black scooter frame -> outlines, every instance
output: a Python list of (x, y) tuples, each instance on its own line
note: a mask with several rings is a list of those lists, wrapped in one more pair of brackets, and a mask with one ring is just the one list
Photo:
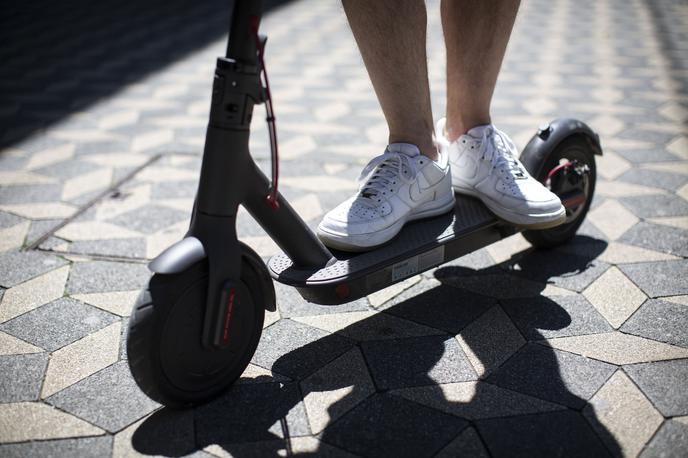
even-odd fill
[(249, 131), (254, 105), (263, 102), (265, 93), (260, 78), (255, 35), (261, 16), (261, 1), (236, 0), (234, 8), (226, 57), (217, 59), (213, 85), (209, 124), (207, 130), (200, 179), (189, 230), (185, 238), (164, 251), (149, 266), (153, 272), (167, 274), (182, 272), (203, 258), (208, 258), (209, 278), (203, 338), (206, 347), (224, 347), (221, 337), (222, 320), (227, 306), (226, 296), (241, 279), (241, 251), (236, 232), (236, 217), (239, 204), (243, 205), (294, 263), (305, 268), (323, 267), (332, 259), (332, 255), (312, 232), (284, 198), (278, 194), (276, 206), (270, 205), (266, 198), (270, 191), (270, 182), (253, 160), (249, 152)]

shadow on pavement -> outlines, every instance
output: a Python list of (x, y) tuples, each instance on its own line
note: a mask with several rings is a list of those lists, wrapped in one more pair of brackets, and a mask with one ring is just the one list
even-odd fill
[[(275, 383), (272, 379), (239, 384), (211, 403), (186, 411), (161, 410), (143, 422), (133, 436), (133, 448), (142, 453), (182, 456), (214, 444), (234, 456), (285, 456), (285, 451), (296, 456), (342, 456), (341, 449), (365, 456), (432, 456), (442, 450), (445, 456), (484, 456), (485, 447), (492, 456), (620, 456), (620, 447), (598, 419), (586, 400), (577, 394), (587, 382), (589, 398), (613, 372), (616, 367), (559, 351), (538, 342), (546, 332), (564, 329), (573, 324), (570, 313), (557, 301), (530, 291), (531, 299), (497, 300), (456, 287), (469, 278), (483, 277), (485, 289), (500, 291), (499, 277), (519, 264), (519, 275), (546, 283), (548, 278), (584, 272), (606, 246), (604, 242), (580, 236), (574, 242), (586, 244), (585, 257), (553, 251), (526, 250), (500, 265), (478, 270), (455, 266), (442, 267), (434, 273), (442, 283), (384, 310), (389, 314), (442, 330), (438, 334), (384, 339), (384, 328), (374, 323), (379, 313), (281, 356), (272, 366), (273, 371), (300, 382)], [(475, 369), (468, 363), (454, 336), (458, 334), (485, 372), (478, 383)], [(340, 348), (325, 368), (308, 369), (308, 362), (322, 357), (327, 348)], [(352, 341), (342, 350), (342, 336), (366, 335), (373, 328), (382, 331), (378, 340)], [(483, 319), (490, 333), (467, 331), (467, 325)], [(310, 423), (321, 425), (310, 431), (301, 399), (310, 397)], [(313, 433), (321, 439), (304, 448), (298, 437)], [(514, 350), (501, 360), (495, 355), (510, 345)], [(316, 396), (329, 392), (338, 394), (327, 402)], [(566, 368), (561, 367), (562, 358), (566, 359)]]
[[(2, 2), (0, 18), (0, 120), (0, 147), (13, 144), (75, 112), (81, 111), (99, 100), (111, 96), (121, 89), (183, 58), (188, 54), (227, 34), (232, 0), (146, 0), (138, 1), (104, 0), (100, 1), (74, 0), (59, 2), (43, 0), (29, 2)], [(263, 0), (264, 10), (269, 10), (290, 0)], [(211, 75), (207, 85), (210, 92)]]

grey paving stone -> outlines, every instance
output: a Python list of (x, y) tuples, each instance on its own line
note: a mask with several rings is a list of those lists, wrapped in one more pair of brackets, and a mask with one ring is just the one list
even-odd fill
[(62, 184), (38, 184), (36, 185), (23, 185), (3, 186), (0, 190), (0, 201), (4, 204), (19, 204), (43, 202), (49, 202), (53, 201), (55, 196), (61, 195), (62, 191)]
[(304, 324), (287, 319), (283, 319), (264, 330), (255, 354), (252, 360), (254, 364), (270, 369), (279, 374), (298, 379), (305, 377), (344, 353), (354, 345), (354, 341), (336, 334), (331, 334)]
[(666, 417), (688, 415), (688, 393), (685, 388), (685, 382), (688, 377), (688, 359), (663, 361), (624, 366), (626, 372), (648, 397), (657, 409)]
[(0, 330), (6, 332), (49, 351), (54, 351), (118, 320), (118, 317), (97, 308), (67, 297), (62, 297), (0, 325)]
[(640, 222), (624, 233), (618, 241), (638, 246), (679, 256), (688, 257), (688, 232), (680, 229), (668, 226), (653, 224), (645, 222)]
[(554, 350), (534, 343), (530, 343), (524, 347), (486, 380), (496, 385), (539, 398), (579, 409), (586, 405), (586, 401), (602, 386), (615, 370), (615, 366), (558, 350)]
[(642, 196), (625, 197), (618, 199), (621, 203), (637, 216), (641, 218), (648, 218), (670, 216), (683, 216), (688, 214), (688, 202), (680, 197), (673, 195), (644, 195)]
[(345, 312), (369, 310), (370, 308), (366, 299), (362, 298), (355, 301), (336, 306), (328, 305), (321, 305), (309, 302), (302, 298), (295, 288), (274, 282), (277, 304), (281, 316), (285, 318), (303, 316), (309, 316), (330, 313), (341, 313)]
[(649, 297), (666, 296), (688, 294), (688, 260), (678, 260), (674, 261), (667, 261), (627, 264), (618, 266), (623, 272), (627, 276), (646, 293)]
[(310, 434), (309, 428), (299, 389), (297, 384), (264, 383), (260, 384), (236, 385), (219, 398), (194, 410), (196, 442), (203, 445), (216, 444), (227, 444), (267, 440), (286, 437), (284, 435), (301, 436)]
[(7, 228), (15, 225), (25, 220), (18, 216), (0, 210), (0, 228)]
[(364, 342), (361, 346), (374, 381), (378, 389), (394, 389), (415, 386), (432, 385), (436, 383), (447, 383), (473, 380), (477, 379), (477, 375), (455, 339), (444, 336), (426, 336), (400, 339)]
[(319, 457), (330, 458), (354, 458), (356, 455), (351, 454), (331, 445), (325, 443), (313, 437), (291, 437), (287, 440), (281, 439), (231, 444), (223, 444), (219, 446), (220, 450), (215, 449), (214, 451), (229, 453), (231, 457), (252, 458), (258, 458), (278, 456), (290, 456), (286, 453), (290, 453), (294, 456), (311, 456), (315, 455)]
[(681, 174), (665, 172), (647, 169), (632, 168), (616, 179), (618, 180), (641, 185), (660, 188), (674, 192), (688, 181), (688, 176)]
[(117, 216), (106, 221), (116, 224), (120, 226), (147, 234), (151, 234), (178, 222), (185, 220), (189, 217), (189, 213), (157, 205), (146, 205)]
[(446, 331), (455, 335), (497, 303), (495, 299), (486, 297), (453, 287), (443, 285), (435, 286), (424, 281), (408, 289), (390, 301), (388, 307), (385, 312), (438, 329)]
[(503, 264), (504, 268), (514, 275), (520, 276), (544, 283), (550, 283), (556, 286), (580, 292), (602, 274), (610, 266), (596, 259), (570, 254), (563, 256), (553, 251), (531, 251), (520, 256), (516, 256), (509, 261)]
[(59, 178), (63, 181), (72, 178), (97, 170), (97, 169), (102, 168), (90, 162), (75, 160), (69, 160), (36, 169), (35, 172), (39, 174)]
[(9, 402), (30, 401), (37, 400), (40, 394), (43, 378), (49, 357), (47, 353), (35, 353), (18, 355), (0, 356), (0, 402), (5, 403)]
[(624, 324), (620, 330), (624, 332), (671, 344), (688, 348), (688, 306), (658, 300), (648, 300)]
[[(196, 456), (197, 448), (195, 442), (194, 411), (190, 409), (161, 409), (151, 415), (142, 422), (123, 433), (125, 436), (131, 429), (135, 429), (128, 440), (131, 450), (143, 455), (186, 456)], [(115, 444), (115, 456), (123, 454), (118, 448), (119, 444)]]
[(198, 186), (198, 182), (194, 180), (195, 181), (183, 181), (154, 183), (151, 193), (151, 198), (155, 200), (158, 199), (167, 199), (174, 198), (195, 197)]
[(527, 340), (540, 340), (544, 338), (550, 338), (606, 332), (613, 330), (605, 318), (582, 296), (559, 296), (555, 298), (550, 298), (542, 296), (531, 298), (505, 300), (501, 301), (503, 308)]
[(7, 458), (46, 457), (69, 457), (100, 458), (111, 454), (113, 437), (109, 436), (103, 436), (99, 437), (90, 437), (75, 439), (69, 439), (42, 441), (0, 445), (0, 456)]
[(685, 457), (686, 450), (688, 450), (688, 425), (675, 420), (667, 420), (665, 422), (640, 454), (640, 458), (681, 458)]
[(463, 457), (482, 458), (489, 458), (490, 456), (476, 431), (473, 427), (468, 427), (455, 439), (451, 442), (436, 455), (437, 458)]
[(110, 432), (116, 432), (120, 430), (156, 409), (158, 404), (146, 397), (140, 390), (134, 381), (130, 373), (126, 362), (118, 362), (46, 399), (47, 403), (73, 414)]
[(400, 397), (386, 394), (372, 396), (325, 430), (321, 437), (323, 441), (364, 456), (379, 457), (425, 457), (433, 456), (463, 429), (467, 426), (467, 421), (406, 400)]
[[(444, 264), (439, 268), (442, 270), (448, 270), (447, 274), (454, 275), (468, 275), (475, 274), (476, 271), (493, 267), (495, 263), (489, 254), (489, 252), (484, 248)], [(466, 271), (462, 271), (459, 269), (450, 270), (451, 267), (462, 267), (474, 271), (474, 272)]]
[(146, 258), (146, 240), (143, 238), (127, 238), (125, 239), (95, 240), (77, 241), (70, 244), (69, 251), (73, 253), (92, 255), (130, 257), (131, 258)]
[(0, 254), (0, 286), (8, 288), (35, 277), (39, 275), (67, 264), (65, 260), (55, 256), (33, 251), (27, 252), (9, 252)]
[(151, 274), (145, 264), (101, 261), (75, 263), (72, 267), (66, 289), (69, 294), (135, 290), (145, 286)]
[(483, 420), (476, 422), (479, 431), (493, 457), (547, 457), (560, 456), (573, 457), (610, 456), (609, 452), (579, 412), (567, 410), (524, 416)]

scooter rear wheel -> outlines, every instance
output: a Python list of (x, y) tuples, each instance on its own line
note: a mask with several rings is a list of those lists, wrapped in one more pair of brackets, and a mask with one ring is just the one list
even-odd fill
[[(549, 188), (563, 200), (577, 192), (582, 193), (581, 200), (577, 205), (566, 206), (566, 221), (562, 224), (553, 228), (542, 230), (525, 230), (522, 235), (534, 246), (538, 248), (551, 248), (565, 243), (573, 238), (584, 219), (590, 207), (594, 192), (596, 180), (596, 169), (594, 153), (585, 136), (575, 135), (565, 139), (552, 150), (550, 154), (543, 158), (535, 158), (521, 157), (523, 164), (531, 164), (535, 165), (537, 161), (544, 161), (544, 165), (539, 168), (539, 174), (533, 176), (539, 181), (546, 184)], [(553, 175), (547, 178), (554, 171)]]
[(255, 352), (262, 330), (265, 307), (271, 308), (275, 300), (273, 285), (261, 259), (249, 248), (242, 244), (242, 271), (238, 305), (233, 311), (229, 330), (230, 345), (223, 349), (207, 349), (202, 344), (202, 333), (208, 277), (208, 266), (206, 260), (199, 261), (180, 274), (154, 274), (151, 278), (148, 287), (141, 293), (130, 318), (127, 348), (130, 369), (139, 387), (152, 399), (167, 406), (182, 407), (206, 402), (227, 389), (244, 371)]

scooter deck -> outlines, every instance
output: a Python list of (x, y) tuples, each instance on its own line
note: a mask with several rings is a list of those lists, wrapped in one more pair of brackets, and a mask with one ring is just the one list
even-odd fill
[(323, 268), (312, 270), (298, 269), (284, 252), (272, 257), (268, 263), (269, 272), (276, 281), (295, 287), (307, 301), (327, 305), (335, 305), (355, 300), (419, 273), (474, 251), (515, 233), (518, 229), (499, 220), (478, 200), (466, 196), (457, 196), (457, 202), (453, 211), (444, 215), (408, 223), (392, 241), (371, 251), (359, 253), (352, 253), (332, 250), (336, 261)]

